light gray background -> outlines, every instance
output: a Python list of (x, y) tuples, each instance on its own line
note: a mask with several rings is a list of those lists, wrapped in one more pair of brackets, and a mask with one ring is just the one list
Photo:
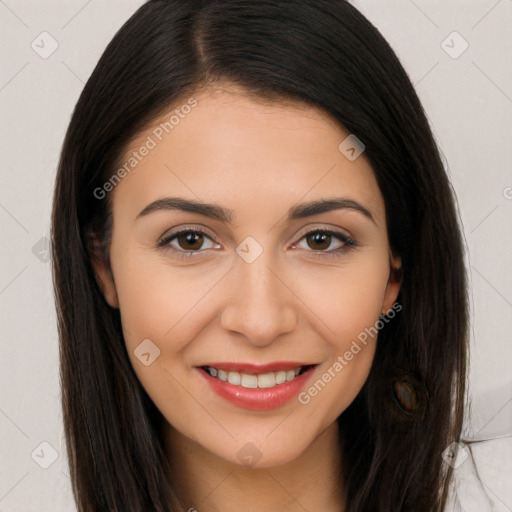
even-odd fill
[[(70, 115), (87, 78), (115, 32), (143, 1), (139, 0), (0, 0), (0, 20), (2, 37), (0, 78), (1, 148), (0, 224), (2, 235), (2, 251), (0, 257), (1, 364), (0, 411), (0, 512), (74, 511), (63, 441), (58, 368), (58, 346), (50, 267), (45, 250), (49, 229), (52, 189), (59, 152)], [(468, 264), (472, 289), (472, 363), (470, 377), (471, 415), (466, 419), (465, 443), (459, 455), (469, 455), (455, 470), (459, 490), (448, 510), (512, 512), (512, 493), (509, 483), (512, 472), (512, 393), (511, 355), (512, 279), (510, 254), (512, 249), (512, 0), (384, 0), (362, 0), (353, 2), (382, 32), (399, 56), (414, 83), (429, 118), (457, 194), (468, 247)], [(33, 40), (41, 52), (51, 46), (48, 37), (39, 35), (46, 30), (58, 43), (58, 49), (45, 60), (31, 47)], [(457, 59), (450, 56), (460, 52), (465, 42), (452, 32), (456, 31), (470, 46)], [(474, 477), (477, 470), (484, 484), (480, 485)], [(46, 469), (40, 467), (52, 461), (52, 455), (58, 458)]]

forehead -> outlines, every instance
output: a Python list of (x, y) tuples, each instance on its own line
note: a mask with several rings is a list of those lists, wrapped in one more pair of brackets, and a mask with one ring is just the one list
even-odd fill
[(264, 211), (273, 210), (281, 204), (289, 206), (297, 201), (344, 195), (366, 204), (376, 219), (382, 218), (384, 205), (373, 171), (363, 154), (352, 162), (339, 149), (339, 145), (351, 134), (326, 113), (307, 104), (275, 101), (262, 101), (252, 98), (235, 86), (219, 89), (207, 89), (195, 94), (170, 108), (130, 142), (121, 160), (128, 170), (113, 191), (114, 210), (122, 206), (140, 210), (150, 202), (168, 195), (178, 195), (220, 203), (240, 214), (254, 215), (254, 210)]

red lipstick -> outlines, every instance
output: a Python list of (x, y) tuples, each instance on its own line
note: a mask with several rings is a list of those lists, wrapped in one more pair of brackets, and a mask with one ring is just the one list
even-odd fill
[[(259, 365), (247, 363), (214, 362), (197, 368), (200, 375), (213, 390), (221, 397), (236, 406), (253, 410), (268, 410), (278, 408), (292, 399), (313, 375), (316, 364), (305, 364), (298, 362), (277, 362)], [(248, 375), (259, 375), (271, 372), (285, 372), (296, 369), (301, 368), (300, 373), (291, 380), (268, 387), (261, 388), (257, 387), (250, 388), (228, 382), (210, 374), (208, 369), (223, 370), (227, 373), (236, 372)]]

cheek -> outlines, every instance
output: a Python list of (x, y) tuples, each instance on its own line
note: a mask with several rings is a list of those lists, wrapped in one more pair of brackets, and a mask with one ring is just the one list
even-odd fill
[(308, 279), (302, 278), (299, 293), (308, 300), (316, 316), (321, 320), (322, 330), (322, 337), (326, 344), (328, 356), (320, 368), (316, 377), (299, 397), (299, 402), (304, 405), (307, 416), (322, 418), (322, 425), (325, 427), (335, 420), (351, 403), (364, 385), (370, 371), (376, 348), (379, 318), (388, 277), (387, 259), (383, 256), (378, 258), (360, 259), (357, 265), (342, 267), (324, 274), (311, 275)]
[(305, 301), (324, 326), (322, 332), (325, 338), (332, 346), (344, 351), (344, 347), (368, 327), (374, 325), (378, 319), (381, 311), (388, 278), (388, 263), (384, 254), (371, 254), (360, 258), (354, 264), (340, 265), (336, 268), (327, 268), (312, 272), (302, 272), (300, 278), (296, 279), (296, 287), (294, 291)]
[[(210, 277), (200, 274), (191, 282), (192, 271), (182, 272), (165, 264), (164, 260), (146, 255), (141, 251), (125, 251), (122, 259), (117, 259), (117, 265), (114, 269), (125, 344), (132, 366), (141, 384), (155, 405), (164, 415), (170, 423), (186, 430), (204, 411), (183, 388), (183, 383), (188, 381), (190, 370), (183, 362), (183, 350), (196, 336), (200, 323), (198, 319), (202, 313), (201, 306)], [(149, 357), (144, 361), (143, 353), (149, 353)]]
[[(168, 354), (177, 353), (186, 347), (209, 321), (221, 312), (223, 304), (215, 290), (216, 283), (220, 284), (219, 291), (230, 283), (220, 283), (232, 262), (215, 265), (197, 265), (193, 268), (172, 266), (166, 262), (165, 257), (149, 257), (145, 251), (123, 250), (123, 258), (118, 258), (114, 269), (124, 334), (128, 350), (133, 351), (143, 339), (159, 340), (159, 347), (165, 347)], [(296, 298), (294, 306), (297, 316), (306, 318), (306, 329), (311, 325), (331, 349), (333, 353), (343, 354), (357, 337), (377, 321), (380, 314), (388, 276), (387, 258), (379, 252), (353, 256), (350, 263), (294, 265), (289, 265), (282, 276), (284, 282), (289, 283)]]
[(187, 324), (188, 334), (190, 338), (193, 326), (209, 289), (215, 281), (211, 272), (208, 274), (197, 267), (198, 271), (180, 269), (166, 264), (164, 258), (150, 257), (145, 253), (135, 251), (126, 254), (116, 269), (116, 288), (118, 293), (123, 329), (127, 345), (132, 346), (146, 338), (165, 341), (167, 347), (171, 342), (173, 351), (179, 351), (189, 340), (181, 339), (179, 333), (183, 331), (183, 326)]

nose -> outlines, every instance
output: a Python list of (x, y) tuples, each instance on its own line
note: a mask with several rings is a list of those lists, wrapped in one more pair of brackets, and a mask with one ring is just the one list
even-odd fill
[(269, 345), (279, 336), (293, 331), (297, 325), (297, 313), (294, 303), (295, 296), (289, 285), (278, 270), (273, 269), (277, 266), (271, 262), (271, 258), (267, 258), (265, 250), (254, 262), (248, 263), (239, 257), (235, 263), (235, 267), (231, 273), (229, 286), (231, 291), (229, 298), (221, 314), (221, 324), (224, 329), (242, 334), (247, 342), (257, 347), (264, 347)]

